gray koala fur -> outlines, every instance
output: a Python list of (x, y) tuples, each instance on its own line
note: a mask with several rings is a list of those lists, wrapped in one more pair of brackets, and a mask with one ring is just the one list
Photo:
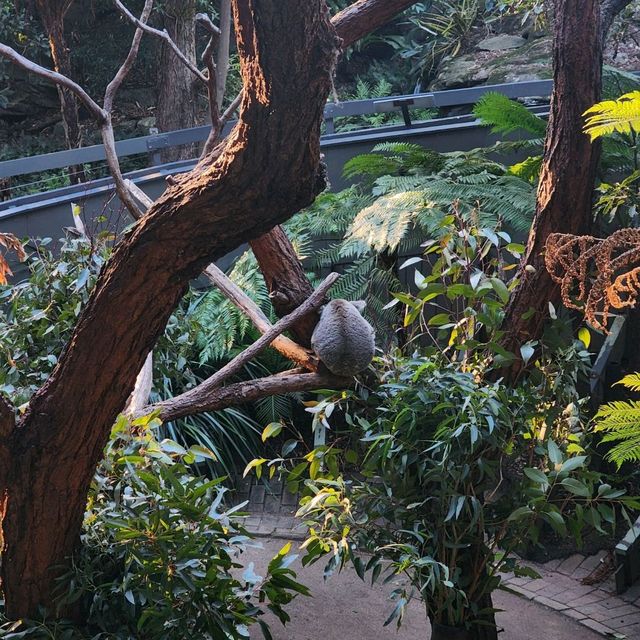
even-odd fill
[(372, 326), (360, 315), (364, 308), (364, 301), (351, 302), (341, 299), (331, 301), (322, 308), (320, 319), (312, 335), (311, 344), (313, 350), (324, 364), (333, 374), (347, 377), (352, 376), (366, 368), (371, 362), (375, 352), (375, 332)]

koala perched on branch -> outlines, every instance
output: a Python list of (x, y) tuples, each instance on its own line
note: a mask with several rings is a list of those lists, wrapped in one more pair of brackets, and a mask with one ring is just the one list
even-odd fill
[(375, 333), (373, 328), (361, 315), (365, 305), (363, 301), (352, 302), (342, 299), (331, 301), (322, 308), (320, 319), (312, 335), (311, 342), (312, 348), (329, 371), (334, 374), (347, 377), (352, 376), (366, 368), (372, 360), (375, 350)]

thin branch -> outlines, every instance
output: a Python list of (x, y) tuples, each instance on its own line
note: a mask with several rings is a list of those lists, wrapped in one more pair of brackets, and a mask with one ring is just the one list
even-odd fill
[[(226, 297), (248, 317), (261, 334), (266, 334), (274, 326), (256, 303), (248, 296), (220, 269), (214, 264), (210, 264), (203, 272), (213, 285), (217, 287)], [(311, 351), (303, 347), (284, 335), (278, 335), (273, 341), (271, 346), (280, 352), (283, 356), (310, 371), (317, 371), (319, 362), (317, 356)], [(126, 187), (131, 193), (145, 208), (149, 208), (154, 202), (136, 185), (130, 180), (125, 180)]]
[(165, 422), (187, 416), (205, 412), (215, 411), (245, 403), (249, 403), (278, 394), (311, 391), (326, 388), (343, 389), (353, 385), (353, 379), (339, 378), (329, 374), (307, 373), (296, 373), (287, 375), (275, 375), (260, 379), (237, 383), (226, 386), (208, 390), (203, 390), (187, 399), (183, 395), (146, 407), (137, 413), (136, 417), (147, 415), (156, 410), (160, 410), (160, 418)]
[[(132, 67), (137, 57), (143, 33), (143, 29), (138, 27), (134, 35), (129, 52), (125, 60), (112, 80), (108, 85), (106, 89), (103, 104), (105, 110), (111, 113), (114, 99), (116, 94)], [(140, 24), (146, 24), (149, 18), (153, 5), (153, 0), (145, 0), (145, 4), (139, 20)]]
[(131, 194), (126, 186), (124, 178), (122, 174), (116, 150), (114, 133), (110, 113), (107, 111), (107, 119), (101, 128), (102, 137), (107, 163), (114, 182), (116, 191), (120, 199), (135, 220), (139, 220), (143, 216), (143, 212), (137, 205)]
[(192, 389), (173, 398), (171, 402), (182, 407), (188, 407), (192, 403), (198, 405), (203, 397), (210, 397), (213, 391), (219, 387), (223, 382), (242, 369), (242, 367), (272, 343), (275, 338), (287, 329), (300, 318), (321, 305), (326, 293), (339, 277), (337, 273), (332, 273), (326, 278), (307, 300), (293, 312), (280, 320), (266, 333), (255, 342), (218, 371), (207, 379)]
[(192, 73), (202, 82), (206, 84), (207, 80), (206, 76), (188, 59), (171, 38), (166, 30), (158, 30), (142, 22), (132, 14), (120, 0), (114, 0), (117, 7), (124, 16), (139, 28), (148, 33), (163, 40), (168, 44), (175, 54)]
[(239, 107), (241, 103), (243, 96), (243, 90), (241, 90), (228, 107), (219, 119), (222, 126), (232, 117)]
[(213, 22), (207, 14), (203, 13), (198, 13), (195, 17), (196, 21), (200, 24), (207, 30), (215, 37), (220, 37), (221, 31)]
[[(200, 157), (201, 159), (208, 155), (215, 147), (219, 140), (225, 124), (231, 119), (241, 103), (243, 96), (243, 91), (241, 90), (234, 100), (220, 117), (215, 120), (212, 119), (212, 128), (203, 149)], [(216, 110), (212, 105), (212, 113)]]
[(231, 0), (221, 0), (220, 7), (220, 35), (218, 42), (216, 61), (218, 71), (217, 76), (217, 84), (216, 91), (218, 112), (222, 109), (224, 99), (226, 90), (227, 78), (229, 69), (230, 49), (230, 42), (232, 23), (232, 17)]
[[(265, 334), (274, 327), (257, 304), (238, 287), (215, 265), (211, 264), (205, 269), (204, 273), (215, 286), (220, 289), (225, 296), (248, 316), (260, 333)], [(318, 371), (318, 359), (315, 354), (284, 335), (278, 335), (273, 341), (271, 346), (280, 352), (283, 356), (310, 371)]]
[(94, 101), (82, 87), (69, 78), (59, 73), (43, 67), (29, 60), (7, 45), (0, 43), (0, 56), (4, 57), (28, 72), (39, 76), (57, 85), (60, 85), (72, 91), (94, 116), (100, 126), (107, 120), (107, 112)]

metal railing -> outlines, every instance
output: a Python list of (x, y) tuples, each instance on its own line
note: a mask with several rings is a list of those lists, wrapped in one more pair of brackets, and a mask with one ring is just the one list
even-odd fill
[[(324, 112), (325, 131), (328, 138), (336, 134), (336, 119), (363, 116), (374, 114), (400, 112), (403, 116), (405, 128), (414, 126), (411, 113), (415, 109), (423, 109), (461, 107), (473, 105), (487, 92), (498, 92), (511, 98), (549, 97), (552, 89), (552, 82), (548, 80), (509, 83), (386, 98), (332, 103), (327, 105)], [(107, 158), (102, 144), (10, 160), (0, 161), (0, 179), (3, 179), (103, 161)], [(146, 153), (149, 157), (149, 166), (160, 165), (160, 152), (174, 147), (206, 141), (210, 129), (209, 125), (134, 138), (116, 142), (116, 151), (120, 159)], [(230, 123), (224, 130), (228, 132), (234, 124)]]

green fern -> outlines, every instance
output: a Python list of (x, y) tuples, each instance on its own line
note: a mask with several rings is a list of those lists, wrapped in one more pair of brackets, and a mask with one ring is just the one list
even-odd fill
[(629, 134), (640, 131), (640, 91), (634, 91), (623, 95), (616, 100), (607, 100), (596, 104), (585, 112), (586, 119), (585, 130), (592, 140), (616, 132)]
[[(607, 455), (607, 459), (616, 463), (619, 467), (626, 462), (640, 462), (640, 401), (634, 400), (628, 401), (616, 401), (603, 405), (594, 418), (596, 424), (595, 431), (605, 433), (602, 439), (603, 442), (615, 443)], [(640, 391), (640, 373), (635, 373), (626, 376), (617, 383), (633, 391)]]
[(546, 121), (528, 110), (525, 106), (499, 93), (491, 92), (484, 95), (474, 107), (474, 113), (484, 125), (491, 126), (494, 133), (510, 133), (521, 130), (537, 137), (544, 137), (546, 130)]
[(627, 375), (615, 384), (617, 385), (621, 385), (633, 391), (640, 391), (640, 373), (633, 373)]

